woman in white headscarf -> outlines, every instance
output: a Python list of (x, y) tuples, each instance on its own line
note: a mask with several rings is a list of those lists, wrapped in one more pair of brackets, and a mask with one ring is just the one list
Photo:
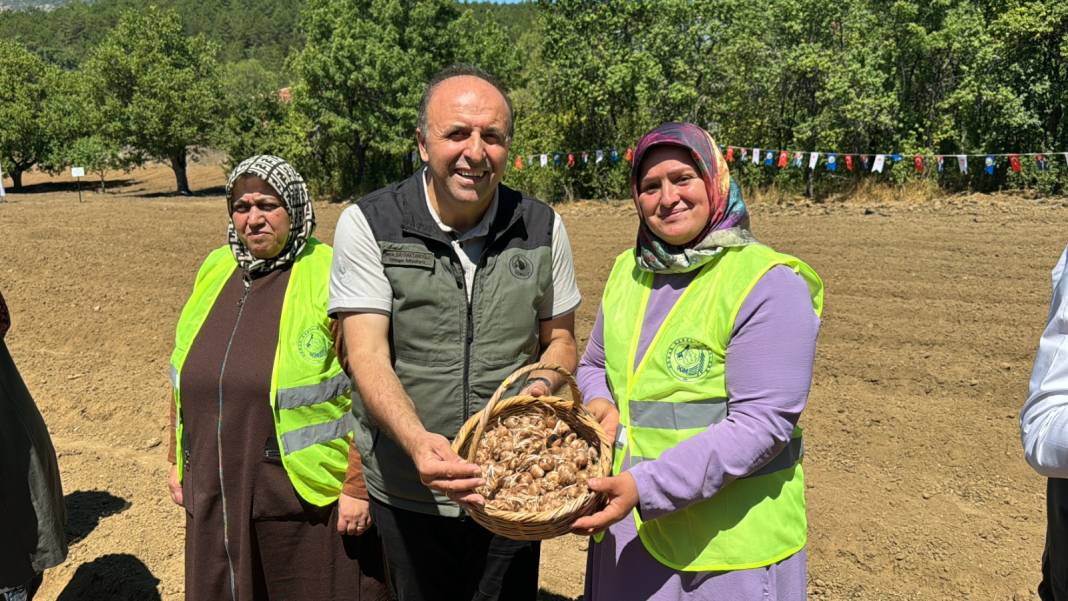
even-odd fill
[(186, 509), (186, 599), (191, 600), (386, 599), (377, 535), (371, 525), (357, 454), (351, 447), (350, 381), (338, 359), (326, 307), (332, 249), (311, 236), (316, 222), (304, 179), (281, 158), (261, 154), (243, 161), (231, 173), (225, 189), (230, 218), (227, 244), (210, 253), (198, 272), (192, 293), (179, 318), (171, 363), (173, 398), (172, 470), (169, 483), (172, 499)]

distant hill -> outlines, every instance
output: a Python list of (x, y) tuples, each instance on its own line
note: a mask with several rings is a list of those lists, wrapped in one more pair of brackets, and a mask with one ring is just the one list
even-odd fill
[(0, 11), (33, 9), (52, 10), (66, 3), (66, 0), (0, 0)]

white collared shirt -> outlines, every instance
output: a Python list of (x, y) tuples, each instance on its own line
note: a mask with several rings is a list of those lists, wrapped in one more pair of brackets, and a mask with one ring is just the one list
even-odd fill
[(425, 169), (422, 179), (424, 199), (428, 210), (441, 231), (447, 234), (456, 255), (464, 271), (467, 295), (470, 302), (474, 275), (477, 264), (481, 257), (489, 231), (497, 212), (499, 189), (495, 189), (493, 197), (482, 218), (475, 226), (463, 232), (457, 230), (443, 222), (430, 200), (428, 187), (429, 171)]
[(1068, 252), (1067, 247), (1052, 272), (1053, 294), (1047, 324), (1040, 341), (1029, 386), (1029, 394), (1020, 416), (1021, 436), (1027, 462), (1038, 472), (1044, 476), (1056, 478), (1068, 478), (1068, 278), (1064, 278)]

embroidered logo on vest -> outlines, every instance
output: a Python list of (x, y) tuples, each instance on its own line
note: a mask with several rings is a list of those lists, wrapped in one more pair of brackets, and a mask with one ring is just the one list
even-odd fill
[(676, 379), (686, 382), (697, 380), (708, 372), (711, 367), (711, 350), (697, 339), (685, 337), (676, 340), (668, 347), (666, 361), (669, 370)]
[(528, 259), (521, 255), (514, 255), (509, 261), (509, 267), (512, 274), (519, 279), (529, 279), (533, 274), (533, 266)]
[(321, 328), (317, 326), (312, 326), (302, 332), (298, 339), (298, 354), (304, 359), (313, 363), (318, 363), (323, 361), (327, 356), (331, 345), (327, 336)]

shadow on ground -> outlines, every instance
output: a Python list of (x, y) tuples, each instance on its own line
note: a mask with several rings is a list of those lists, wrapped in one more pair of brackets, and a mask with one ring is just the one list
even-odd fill
[(76, 491), (65, 496), (65, 502), (67, 513), (67, 521), (66, 534), (69, 545), (81, 540), (96, 528), (101, 518), (116, 514), (130, 507), (129, 502), (108, 492), (92, 490), (94, 491)]
[[(199, 189), (192, 190), (190, 194), (185, 196), (193, 198), (200, 198), (223, 197), (225, 193), (225, 186), (220, 185)], [(136, 194), (139, 198), (153, 199), (160, 198), (168, 198), (176, 196), (180, 196), (174, 187), (165, 191), (146, 193), (140, 192)]]
[[(67, 192), (78, 193), (79, 183), (75, 181), (48, 181), (31, 184), (27, 184), (17, 191), (10, 187), (6, 187), (6, 192), (22, 194), (47, 193)], [(127, 177), (117, 177), (105, 180), (105, 186), (108, 192), (133, 184), (135, 179)], [(100, 184), (98, 177), (84, 178), (79, 184), (83, 193), (99, 192)]]
[(57, 598), (57, 601), (159, 601), (161, 598), (157, 590), (159, 579), (155, 577), (143, 562), (133, 555), (125, 554), (110, 554), (98, 558), (79, 567), (68, 584)]
[(537, 601), (583, 601), (584, 596), (580, 595), (574, 598), (549, 592), (543, 589), (540, 589), (538, 594)]

